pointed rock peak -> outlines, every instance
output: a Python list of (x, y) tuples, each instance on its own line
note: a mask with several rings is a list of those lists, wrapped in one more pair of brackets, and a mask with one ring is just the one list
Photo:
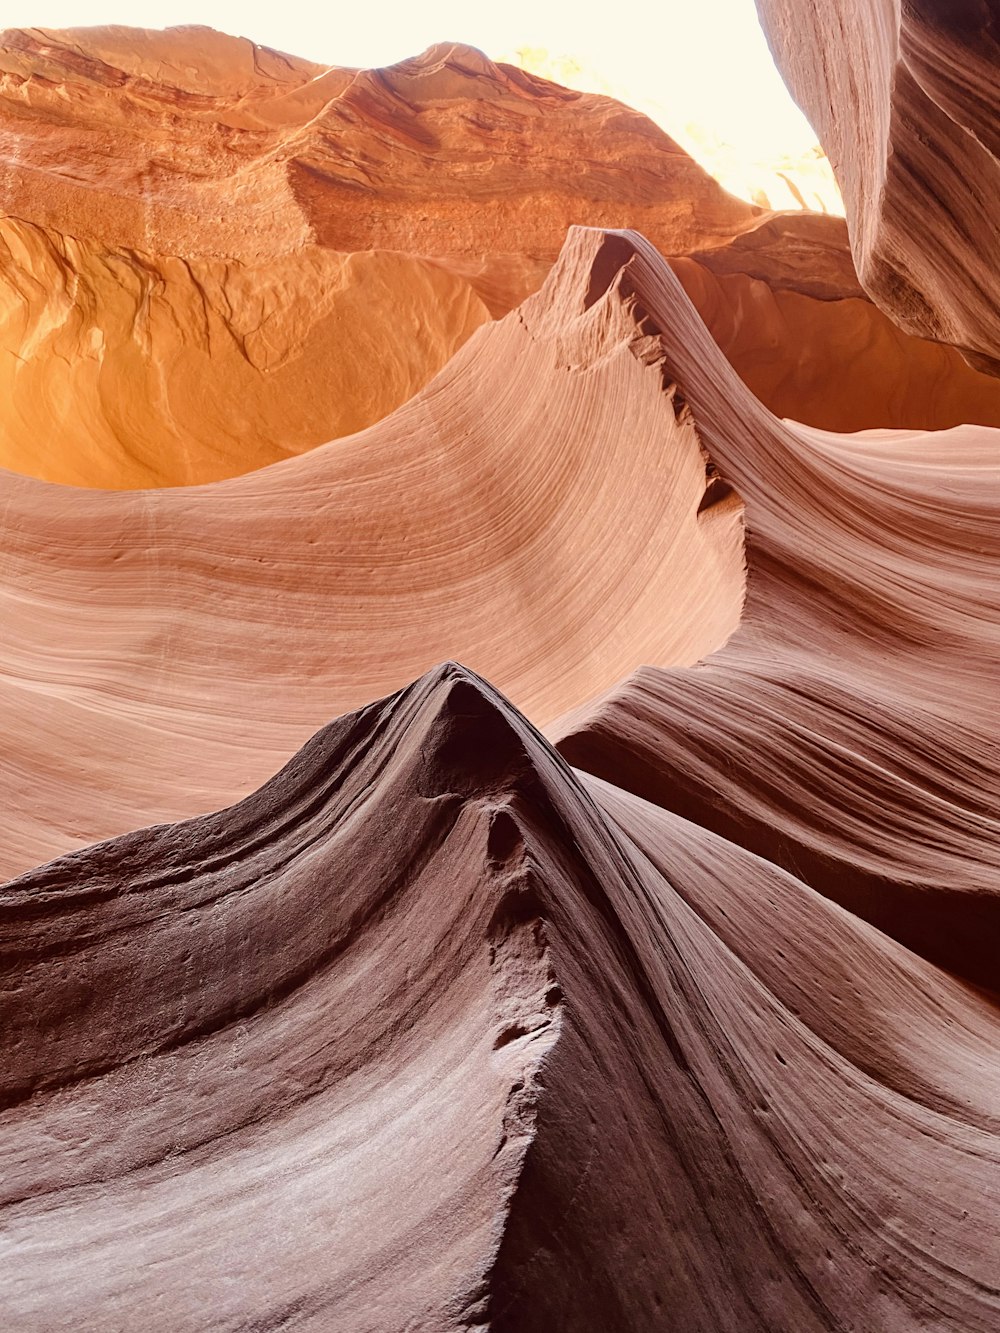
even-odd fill
[(568, 318), (583, 314), (596, 304), (612, 289), (619, 275), (636, 254), (640, 237), (633, 231), (573, 226), (569, 230), (557, 260), (540, 290), (523, 304), (521, 311), (531, 326), (545, 328), (546, 317), (557, 320), (552, 332), (558, 332)]
[(397, 90), (404, 86), (410, 95), (424, 102), (474, 99), (478, 101), (491, 100), (511, 95), (538, 97), (550, 94), (557, 87), (539, 80), (524, 81), (512, 67), (499, 65), (478, 48), (458, 42), (441, 42), (428, 47), (424, 52), (377, 71), (380, 78)]
[(421, 53), (398, 62), (388, 68), (398, 70), (435, 72), (446, 65), (471, 74), (486, 74), (492, 77), (499, 77), (499, 70), (495, 63), (480, 49), (461, 42), (439, 42), (431, 45)]

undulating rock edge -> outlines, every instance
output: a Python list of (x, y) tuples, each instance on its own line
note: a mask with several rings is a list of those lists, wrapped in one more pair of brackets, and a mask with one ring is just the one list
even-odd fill
[(838, 431), (887, 426), (937, 428), (968, 421), (1000, 425), (1000, 383), (972, 369), (952, 347), (905, 334), (868, 300), (856, 276), (844, 220), (820, 214), (767, 212), (730, 196), (650, 119), (606, 97), (573, 92), (455, 43), (443, 43), (390, 67), (373, 70), (325, 67), (199, 26), (153, 31), (117, 27), (0, 29), (0, 467), (55, 483), (111, 490), (192, 486), (245, 474), (371, 427), (417, 396), (480, 326), (508, 313), (543, 283), (571, 224), (637, 228), (670, 260), (700, 314), (744, 381), (777, 414)]

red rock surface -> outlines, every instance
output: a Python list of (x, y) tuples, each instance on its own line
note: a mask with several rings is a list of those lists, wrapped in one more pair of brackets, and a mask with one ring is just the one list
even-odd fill
[(249, 471), (379, 421), (425, 385), (489, 313), (504, 313), (540, 285), (572, 222), (641, 223), (667, 253), (724, 242), (756, 212), (724, 191), (651, 121), (609, 99), (573, 93), (451, 44), (385, 70), (327, 69), (198, 27), (153, 34), (110, 28), (62, 32), (12, 30), (0, 35), (0, 211), (0, 389), (11, 404), (0, 432), (0, 464), (46, 480), (116, 489), (197, 483)]
[(1000, 45), (1000, 17), (990, 0), (826, 0), (804, 7), (791, 0), (757, 0), (757, 7), (780, 69), (820, 136), (840, 183), (848, 213), (853, 251), (864, 286), (881, 307), (910, 332), (958, 346), (976, 367), (1000, 375), (1000, 325), (994, 288), (1000, 257), (995, 201), (1000, 185), (999, 101), (996, 74)]
[(737, 236), (730, 245), (669, 260), (699, 314), (741, 379), (774, 414), (841, 432), (883, 427), (938, 430), (969, 422), (1000, 426), (1000, 398), (995, 378), (972, 369), (954, 349), (904, 333), (867, 300), (853, 269), (844, 221), (819, 215), (783, 214), (766, 218)]
[(1000, 755), (995, 742), (1000, 688), (995, 668), (1000, 632), (1000, 433), (972, 426), (941, 433), (870, 432), (845, 438), (774, 419), (732, 375), (658, 256), (638, 241), (628, 276), (664, 345), (664, 372), (680, 383), (708, 453), (747, 505), (748, 595), (740, 630), (710, 662), (688, 674), (644, 669), (563, 730), (561, 748), (570, 761), (738, 841), (943, 963), (994, 988), (1000, 983), (1000, 898), (995, 891), (1000, 863)]
[(244, 796), (273, 772), (328, 718), (393, 689), (452, 653), (495, 680), (539, 724), (604, 690), (643, 661), (688, 665), (722, 644), (738, 623), (743, 593), (741, 507), (729, 488), (706, 477), (706, 457), (682, 400), (664, 378), (659, 342), (608, 286), (612, 273), (569, 258), (538, 294), (505, 319), (480, 329), (429, 388), (370, 430), (277, 466), (212, 486), (137, 492), (79, 491), (12, 476), (5, 478), (0, 696), (14, 738), (0, 777), (0, 801), (14, 816), (0, 835), (0, 865), (10, 874), (66, 849), (151, 822), (211, 810)]
[[(706, 482), (689, 415), (746, 498), (751, 592), (743, 627), (709, 665), (639, 677), (551, 730), (576, 772), (489, 685), (457, 666), (332, 724), (256, 795), (217, 816), (124, 836), (13, 880), (2, 896), (11, 1042), (3, 1126), (10, 1145), (7, 1294), (18, 1327), (136, 1322), (179, 1329), (297, 1321), (311, 1327), (841, 1329), (875, 1317), (878, 1328), (992, 1329), (998, 1316), (996, 1004), (920, 957), (921, 952), (995, 986), (995, 593), (995, 435), (987, 430), (842, 439), (780, 423), (741, 388), (664, 262), (635, 235), (574, 231), (545, 291), (509, 320), (479, 333), (457, 360), (531, 375), (529, 344), (565, 387), (552, 423), (583, 422), (610, 403), (633, 450), (641, 423), (698, 461), (679, 514), (711, 516), (731, 542), (736, 513), (721, 481)], [(309, 666), (281, 627), (286, 680), (268, 679), (266, 633), (244, 636), (242, 680), (233, 683), (222, 597), (169, 526), (122, 495), (120, 538), (99, 518), (120, 579), (91, 570), (108, 626), (136, 586), (150, 607), (193, 575), (201, 589), (181, 621), (197, 640), (199, 606), (221, 655), (184, 660), (184, 644), (153, 634), (133, 645), (128, 679), (155, 667), (156, 705), (112, 684), (66, 706), (82, 667), (70, 648), (62, 683), (24, 672), (65, 759), (90, 734), (127, 727), (59, 793), (59, 809), (84, 821), (122, 792), (117, 818), (137, 823), (140, 774), (163, 803), (193, 771), (230, 782), (254, 735), (278, 732)], [(413, 625), (458, 642), (417, 563), (395, 570), (383, 548), (380, 595), (406, 583)], [(554, 551), (574, 552), (578, 589), (604, 505), (580, 505), (540, 566), (554, 589)], [(739, 583), (707, 585), (685, 527), (672, 563), (709, 617)], [(81, 602), (55, 558), (83, 547), (64, 516), (46, 533), (51, 564), (30, 585)], [(555, 511), (536, 481), (489, 516), (494, 543), (523, 507)], [(337, 446), (259, 475), (301, 494), (300, 470), (338, 458)], [(255, 592), (246, 567), (232, 569), (246, 608), (280, 601), (265, 563)], [(486, 616), (528, 661), (537, 639), (494, 603)], [(211, 735), (229, 740), (229, 771), (186, 756)], [(552, 668), (553, 708), (595, 687)], [(187, 507), (226, 492), (216, 487), (146, 497)], [(378, 598), (361, 615), (377, 666)], [(351, 459), (359, 487), (387, 444)], [(617, 493), (634, 516), (621, 467), (602, 454)], [(665, 627), (677, 610), (664, 584), (653, 591)], [(28, 502), (72, 494), (23, 482)], [(635, 564), (620, 545), (603, 556), (619, 573)], [(87, 609), (76, 643), (99, 643)], [(620, 622), (617, 649), (635, 649), (639, 637)], [(691, 405), (676, 423), (676, 375)], [(36, 805), (57, 775), (34, 775)], [(657, 466), (632, 453), (647, 488)], [(127, 571), (153, 539), (151, 567)], [(55, 753), (36, 730), (34, 754)], [(464, 377), (436, 386), (444, 401)], [(474, 577), (474, 547), (458, 561)]]
[(833, 1330), (847, 1327), (992, 1329), (996, 1324), (998, 1017), (994, 1006), (743, 848), (571, 770), (489, 686), (460, 667), (443, 667), (401, 693), (332, 724), (256, 797), (220, 816), (131, 835), (35, 872), (5, 889), (7, 946), (31, 950), (32, 968), (4, 1025), (18, 1057), (5, 1066), (6, 1131), (18, 1150), (6, 1172), (6, 1308), (16, 1327), (279, 1327), (291, 1317), (302, 1328)]
[[(742, 381), (684, 289), (741, 303), (743, 328), (768, 329), (762, 285), (786, 322), (799, 302), (871, 310), (843, 281), (844, 248), (771, 218), (676, 270), (638, 232), (572, 227), (540, 292), (475, 331), (433, 380), (376, 425), (263, 470), (197, 487), (103, 492), (4, 473), (0, 533), (3, 865), (18, 876), (0, 887), (0, 1289), (5, 1329), (310, 1330), (607, 1333), (993, 1333), (1000, 1322), (1000, 743), (1000, 432), (985, 425), (840, 434), (778, 418)], [(879, 400), (917, 411), (922, 371), (933, 363), (956, 411), (974, 372), (899, 338), (898, 377)], [(253, 68), (225, 93), (260, 115)], [(821, 392), (800, 366), (789, 372), (796, 393)], [(141, 45), (130, 78), (150, 77)]]
[(0, 297), (0, 466), (45, 480), (114, 490), (197, 484), (244, 473), (364, 428), (384, 418), (425, 386), (480, 324), (511, 309), (542, 283), (572, 224), (639, 227), (676, 264), (686, 288), (739, 374), (772, 410), (833, 430), (888, 426), (939, 428), (970, 420), (1000, 425), (1000, 385), (962, 365), (956, 352), (904, 336), (866, 300), (856, 280), (842, 221), (818, 215), (767, 215), (728, 195), (650, 120), (608, 98), (572, 92), (452, 43), (385, 70), (325, 68), (197, 27), (149, 33), (109, 28), (62, 32), (12, 30), (0, 35)]

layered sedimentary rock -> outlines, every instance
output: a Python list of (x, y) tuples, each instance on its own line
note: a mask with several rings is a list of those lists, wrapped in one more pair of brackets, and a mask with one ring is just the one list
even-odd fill
[[(213, 431), (197, 424), (199, 394), (219, 372), (244, 403), (213, 463), (221, 477), (257, 416), (273, 425), (252, 447), (302, 455), (213, 484), (129, 491), (76, 489), (5, 471), (0, 478), (0, 706), (4, 721), (0, 896), (0, 1309), (13, 1331), (298, 1329), (720, 1333), (992, 1333), (1000, 1322), (1000, 745), (1000, 432), (983, 425), (838, 434), (774, 414), (806, 399), (824, 419), (950, 422), (997, 388), (947, 349), (895, 334), (858, 289), (836, 222), (757, 216), (669, 263), (637, 232), (572, 227), (540, 291), (491, 319), (552, 261), (485, 241), (476, 270), (460, 225), (442, 227), (442, 251), (343, 248), (315, 231), (338, 169), (355, 164), (354, 199), (390, 190), (392, 160), (441, 160), (442, 198), (460, 192), (462, 153), (485, 126), (559, 117), (573, 100), (450, 47), (382, 73), (332, 71), (187, 31), (148, 39), (109, 31), (80, 38), (33, 33), (7, 42), (5, 95), (56, 129), (4, 178), (54, 214), (2, 221), (23, 290), (7, 336), (38, 353), (6, 400), (26, 431), (38, 397), (113, 471), (113, 441), (139, 478), (162, 483), (186, 439), (190, 479)], [(281, 440), (277, 403), (300, 372), (270, 354), (298, 331), (310, 271), (318, 290), (299, 351), (350, 415), (352, 373), (378, 341), (400, 376), (365, 407), (384, 419), (315, 449)], [(100, 221), (99, 172), (51, 184), (79, 122), (60, 119), (58, 87), (70, 67), (110, 172), (108, 219), (125, 229), (146, 190), (172, 239), (150, 250), (66, 229), (58, 208)], [(137, 453), (110, 364), (144, 387), (161, 351), (173, 423)], [(365, 295), (397, 286), (434, 354), (361, 319)], [(213, 120), (219, 159), (179, 178), (166, 147), (172, 133), (196, 145)], [(84, 365), (85, 309), (118, 332), (114, 356)], [(175, 286), (134, 286), (144, 263), (174, 248)], [(246, 253), (181, 253), (196, 224)], [(204, 379), (193, 377), (185, 325), (200, 307)], [(158, 133), (166, 166), (143, 185), (132, 171)], [(224, 212), (226, 175), (247, 209), (245, 235)], [(402, 188), (384, 226), (420, 209)], [(44, 372), (45, 359), (66, 361), (62, 391)], [(822, 343), (840, 381), (809, 362)], [(274, 401), (259, 385), (289, 375)], [(373, 122), (383, 155), (365, 156)]]
[(314, 246), (258, 264), (108, 251), (86, 242), (9, 219), (0, 222), (0, 335), (8, 354), (0, 357), (0, 390), (4, 398), (0, 445), (6, 466), (21, 473), (66, 484), (121, 490), (203, 483), (250, 471), (313, 448), (318, 440), (349, 434), (379, 420), (417, 393), (489, 315), (467, 283), (426, 262), (390, 252), (340, 253)]
[[(577, 93), (489, 59), (470, 47), (445, 43), (399, 65), (377, 70), (325, 68), (202, 28), (175, 28), (160, 34), (110, 28), (59, 32), (12, 30), (5, 35), (3, 62), (15, 161), (6, 196), (8, 211), (24, 213), (39, 224), (123, 249), (256, 261), (311, 242), (339, 251), (382, 249), (432, 255), (469, 274), (506, 309), (531, 292), (583, 205), (596, 224), (617, 221), (624, 202), (666, 253), (724, 242), (759, 210), (727, 194), (651, 120), (608, 98)], [(79, 157), (81, 129), (88, 131), (87, 159), (67, 174), (64, 159)]]
[(570, 761), (740, 842), (945, 964), (996, 988), (1000, 938), (997, 712), (1000, 694), (995, 668), (1000, 621), (998, 518), (1000, 499), (1000, 436), (988, 429), (967, 427), (946, 433), (870, 433), (846, 439), (774, 419), (730, 373), (664, 264), (641, 242), (622, 242), (625, 290), (634, 292), (663, 343), (665, 375), (678, 378), (710, 456), (747, 504), (749, 593), (740, 630), (711, 662), (691, 673), (643, 671), (562, 730), (561, 748)]
[(450, 653), (489, 676), (540, 724), (604, 690), (644, 661), (687, 665), (723, 643), (738, 622), (743, 592), (741, 508), (731, 489), (713, 475), (682, 398), (664, 381), (659, 342), (609, 287), (612, 272), (585, 256), (554, 272), (544, 289), (504, 320), (481, 328), (432, 384), (379, 425), (280, 465), (209, 487), (121, 493), (74, 490), (6, 476), (0, 692), (11, 735), (0, 800), (13, 815), (0, 838), (0, 862), (10, 874), (66, 849), (146, 823), (211, 810), (245, 795), (269, 776), (328, 718), (397, 687)]
[[(256, 794), (219, 814), (124, 835), (29, 872), (0, 891), (8, 1051), (3, 1098), (7, 1318), (12, 1327), (225, 1327), (767, 1330), (935, 1327), (987, 1333), (1000, 1317), (996, 1000), (953, 975), (998, 985), (996, 688), (997, 434), (985, 428), (844, 438), (778, 421), (740, 384), (664, 261), (636, 234), (573, 230), (544, 291), (505, 321), (478, 331), (441, 378), (403, 412), (410, 450), (391, 473), (392, 430), (203, 490), (102, 497), (11, 479), (26, 625), (59, 624), (61, 658), (49, 668), (24, 627), (18, 685), (7, 659), (8, 705), (35, 765), (12, 825), (24, 829), (51, 789), (84, 826), (194, 801), (194, 771), (216, 799), (255, 764), (262, 735), (278, 750), (306, 720), (319, 659), (294, 616), (322, 627), (332, 670), (367, 687), (441, 643), (477, 640), (486, 659), (494, 624), (528, 667), (520, 699), (536, 721), (578, 699), (582, 706), (540, 732), (479, 675), (451, 664), (329, 725)], [(428, 533), (429, 560), (395, 564), (388, 514), (368, 520), (369, 477), (421, 514), (417, 425), (432, 423), (438, 486), (467, 512), (466, 440), (484, 410), (475, 385), (491, 389), (493, 447), (504, 413), (531, 415), (532, 436), (511, 437), (525, 480), (497, 458), (481, 519), (509, 570)], [(692, 660), (729, 628), (740, 598), (734, 482), (745, 502), (749, 591), (742, 625), (709, 663), (642, 672), (591, 705), (594, 620), (612, 569), (634, 581), (613, 612), (615, 654)], [(239, 492), (256, 481), (255, 512), (308, 493), (282, 551), (240, 557)], [(568, 474), (579, 480), (570, 527), (545, 529), (534, 579), (513, 538), (552, 513)], [(338, 604), (317, 596), (327, 558), (342, 581), (378, 567), (380, 594)], [(436, 553), (474, 584), (459, 617), (431, 579)], [(586, 632), (569, 653), (590, 675), (556, 663), (582, 588)], [(270, 661), (263, 607), (281, 602), (283, 680)], [(509, 577), (529, 608), (555, 597), (533, 629), (502, 597)], [(658, 572), (639, 569), (636, 554), (673, 528)], [(52, 804), (19, 851), (54, 841)], [(195, 520), (218, 552), (216, 569), (191, 545)], [(354, 475), (324, 495), (317, 477), (340, 463)], [(369, 664), (351, 653), (350, 619), (365, 627)], [(604, 409), (600, 448), (587, 458), (585, 427)], [(329, 507), (345, 491), (355, 500), (353, 527)], [(663, 479), (645, 531), (635, 507)], [(139, 603), (157, 613), (124, 640)], [(407, 618), (390, 618), (396, 581)]]
[(1000, 22), (994, 5), (976, 0), (825, 0), (805, 8), (788, 0), (757, 0), (757, 7), (785, 80), (817, 129), (844, 194), (858, 272), (870, 295), (908, 331), (960, 347), (974, 365), (993, 374), (1000, 374), (1000, 324), (995, 297), (995, 275), (1000, 265), (1000, 250), (994, 202), (1000, 185), (1000, 147), (996, 69), (1000, 46)]
[(832, 429), (890, 426), (938, 428), (969, 420), (1000, 424), (1000, 386), (964, 366), (955, 351), (904, 336), (868, 302), (857, 283), (842, 222), (822, 216), (768, 215), (728, 195), (652, 122), (609, 98), (574, 93), (460, 46), (444, 44), (389, 69), (366, 71), (322, 67), (198, 27), (148, 33), (112, 28), (60, 33), (12, 30), (0, 37), (0, 385), (7, 407), (0, 420), (0, 464), (43, 480), (113, 489), (205, 483), (252, 470), (372, 425), (420, 391), (480, 324), (511, 309), (542, 283), (571, 224), (639, 227), (675, 263), (686, 288), (737, 371), (771, 410)]
[(0, 462), (15, 470), (52, 480), (114, 489), (198, 483), (248, 471), (379, 421), (424, 386), (489, 313), (504, 313), (540, 284), (571, 223), (640, 221), (667, 253), (721, 243), (755, 211), (727, 194), (649, 120), (607, 98), (581, 96), (488, 60), (468, 47), (442, 46), (387, 70), (327, 69), (198, 27), (145, 34), (113, 28), (57, 33), (12, 30), (0, 38), (0, 211), (0, 389), (10, 404), (0, 427)]
[(998, 1138), (995, 1007), (762, 860), (680, 819), (569, 770), (526, 721), (477, 676), (451, 665), (323, 730), (272, 783), (235, 810), (107, 843), (34, 872), (2, 890), (10, 1052), (4, 1073), (5, 1313), (8, 1327), (326, 1328), (767, 1330), (946, 1327), (987, 1332), (996, 1324)]

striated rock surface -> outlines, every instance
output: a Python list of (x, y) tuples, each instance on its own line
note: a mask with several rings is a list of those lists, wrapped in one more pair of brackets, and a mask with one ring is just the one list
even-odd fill
[[(223, 431), (210, 484), (102, 491), (0, 472), (0, 869), (0, 1115), (0, 1309), (12, 1333), (295, 1329), (448, 1333), (993, 1333), (1000, 1323), (1000, 578), (1000, 430), (958, 419), (999, 387), (949, 349), (894, 332), (858, 288), (836, 220), (755, 215), (668, 260), (636, 231), (571, 226), (556, 257), (513, 250), (442, 225), (442, 251), (335, 243), (316, 231), (323, 201), (383, 197), (394, 161), (441, 163), (442, 197), (460, 198), (463, 152), (494, 125), (558, 120), (574, 98), (450, 46), (385, 72), (332, 71), (193, 30), (99, 33), (7, 35), (5, 85), (39, 142), (5, 179), (53, 215), (0, 220), (22, 296), (5, 336), (39, 348), (5, 398), (25, 431), (40, 400), (94, 449), (89, 463), (157, 483), (197, 476), (217, 419)], [(101, 221), (100, 172), (65, 172), (78, 121), (59, 105), (69, 69), (108, 169), (108, 225), (132, 227), (150, 143), (212, 143), (219, 160), (183, 155), (148, 183), (177, 253), (65, 230), (59, 208)], [(275, 405), (307, 364), (349, 413), (389, 411), (343, 439), (292, 448)], [(120, 370), (146, 394), (162, 359), (161, 424), (146, 446), (114, 383)], [(862, 425), (886, 411), (911, 427), (843, 434), (776, 416), (775, 405), (809, 400), (817, 415)], [(415, 327), (437, 320), (419, 347), (365, 309), (396, 288)], [(300, 454), (243, 476), (223, 478), (259, 415), (259, 448)], [(354, 373), (379, 345), (394, 368), (377, 401), (351, 398)], [(416, 177), (378, 217), (387, 229), (419, 214)], [(79, 339), (97, 327), (114, 331), (105, 362), (86, 363)], [(591, 110), (612, 146), (622, 108), (595, 98)], [(227, 176), (247, 208), (244, 234), (225, 210)], [(217, 373), (244, 417), (205, 401)], [(44, 440), (53, 470), (87, 453)], [(542, 287), (495, 321), (517, 285)], [(559, 222), (563, 179), (554, 167), (549, 207)], [(202, 343), (177, 334), (198, 306)], [(489, 176), (473, 153), (470, 193)]]
[(867, 292), (909, 332), (958, 346), (975, 367), (1000, 375), (1000, 324), (994, 287), (1000, 256), (995, 201), (1000, 184), (997, 60), (1000, 53), (1000, 16), (987, 0), (824, 0), (804, 8), (790, 0), (757, 0), (757, 7), (780, 69), (822, 139), (844, 195), (857, 268)]
[(11, 882), (0, 895), (5, 990), (18, 996), (4, 1023), (12, 1044), (3, 1086), (6, 1318), (11, 1329), (47, 1327), (301, 1328), (836, 1330), (875, 1319), (879, 1328), (993, 1328), (1000, 1308), (996, 1269), (999, 1156), (996, 1007), (745, 850), (567, 768), (526, 722), (478, 677), (450, 666), (322, 731), (271, 784), (232, 811), (103, 844)]
[[(146, 249), (190, 259), (207, 256), (248, 262), (277, 257), (311, 241), (339, 251), (386, 249), (434, 256), (468, 270), (508, 308), (533, 289), (516, 270), (551, 263), (582, 205), (595, 223), (617, 220), (624, 202), (667, 253), (725, 240), (759, 210), (727, 194), (651, 120), (608, 98), (576, 93), (506, 65), (496, 65), (471, 47), (443, 43), (414, 58), (381, 70), (327, 69), (203, 28), (174, 28), (160, 34), (112, 28), (70, 31), (10, 30), (4, 36), (5, 91), (11, 108), (11, 147), (29, 167), (11, 172), (6, 206), (45, 226), (124, 249)], [(78, 155), (81, 129), (88, 130), (88, 161), (67, 179), (65, 157)], [(481, 273), (483, 254), (497, 274), (512, 268), (510, 280)]]
[(65, 849), (157, 820), (174, 819), (229, 803), (257, 787), (327, 718), (401, 685), (451, 652), (494, 679), (540, 724), (606, 689), (642, 662), (690, 664), (725, 641), (738, 622), (743, 594), (741, 506), (729, 487), (713, 475), (683, 400), (663, 375), (661, 341), (617, 290), (614, 258), (572, 245), (542, 291), (505, 319), (480, 329), (431, 385), (378, 426), (285, 463), (216, 486), (129, 493), (81, 492), (8, 475), (5, 479), (0, 696), (13, 738), (0, 779), (0, 800), (13, 816), (0, 835), (0, 864), (11, 874)]
[[(447, 641), (526, 670), (517, 691), (536, 720), (580, 701), (542, 737), (519, 711), (469, 669), (450, 664), (326, 727), (256, 794), (216, 815), (127, 834), (29, 871), (0, 890), (7, 1052), (2, 1097), (6, 1319), (11, 1328), (241, 1328), (687, 1330), (993, 1329), (1000, 1314), (1000, 1137), (996, 999), (953, 974), (998, 987), (996, 687), (997, 434), (985, 428), (840, 437), (777, 420), (740, 384), (665, 262), (636, 234), (574, 229), (542, 294), (474, 336), (437, 382), (374, 433), (217, 487), (116, 497), (8, 478), (23, 566), (20, 677), (7, 659), (5, 711), (26, 743), (10, 805), (22, 863), (76, 822), (81, 837), (233, 793), (323, 705), (318, 630), (331, 672), (365, 690)], [(702, 440), (745, 500), (749, 589), (743, 624), (709, 663), (640, 672), (594, 705), (597, 613), (609, 610), (615, 656), (692, 662), (728, 633), (739, 607), (739, 506), (713, 464), (707, 485)], [(440, 507), (454, 487), (466, 545), (426, 526), (422, 467), (435, 470)], [(487, 401), (493, 472), (465, 457)], [(37, 627), (48, 617), (62, 639), (46, 680)], [(274, 526), (271, 550), (243, 518), (241, 495)], [(366, 501), (391, 490), (400, 529)], [(410, 512), (425, 525), (427, 553), (414, 549)], [(419, 426), (442, 448), (422, 460)], [(477, 481), (489, 499), (480, 515), (469, 506)], [(293, 524), (278, 508), (307, 494)], [(488, 559), (467, 539), (488, 530)]]
[(995, 742), (1000, 688), (995, 669), (1000, 632), (1000, 524), (1000, 434), (981, 427), (938, 433), (871, 433), (845, 438), (774, 419), (735, 378), (655, 251), (638, 239), (626, 242), (625, 291), (635, 291), (664, 349), (664, 371), (679, 380), (709, 455), (746, 503), (749, 593), (739, 631), (712, 661), (690, 673), (643, 670), (561, 731), (561, 750), (571, 762), (724, 835), (792, 872), (918, 950), (990, 987), (1000, 988), (1000, 896), (996, 891), (1000, 857), (1000, 753)]
[(1000, 385), (962, 365), (957, 352), (905, 336), (866, 300), (855, 276), (843, 222), (823, 215), (765, 214), (730, 196), (649, 119), (605, 97), (575, 93), (453, 43), (383, 70), (325, 68), (198, 27), (155, 33), (101, 27), (76, 31), (12, 30), (0, 35), (0, 394), (0, 465), (45, 480), (114, 490), (197, 484), (247, 472), (372, 425), (418, 393), (483, 322), (506, 313), (541, 285), (571, 224), (638, 227), (669, 257), (710, 329), (745, 382), (776, 413), (840, 431), (877, 426), (939, 428), (970, 420), (1000, 425)]

